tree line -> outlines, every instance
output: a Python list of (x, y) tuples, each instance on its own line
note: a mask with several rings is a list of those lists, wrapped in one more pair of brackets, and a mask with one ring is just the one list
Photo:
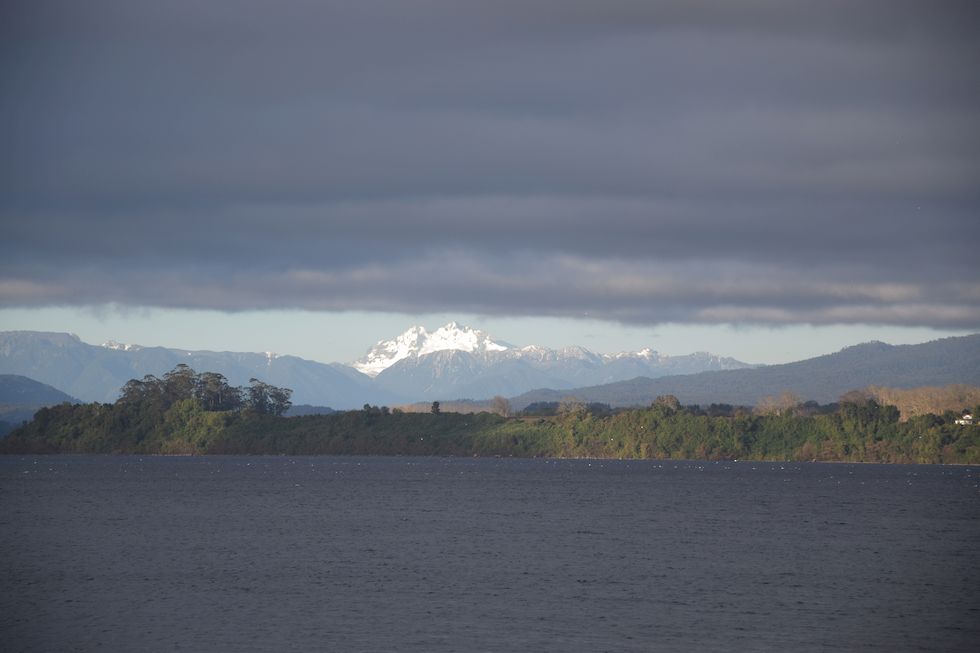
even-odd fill
[(0, 440), (0, 453), (107, 453), (192, 454), (209, 452), (212, 442), (233, 425), (255, 419), (280, 419), (291, 405), (291, 390), (274, 386), (253, 378), (246, 387), (232, 386), (223, 375), (211, 372), (198, 373), (185, 364), (180, 364), (161, 378), (151, 375), (131, 380), (124, 385), (115, 403), (65, 404), (40, 409), (32, 420)]
[(258, 414), (283, 415), (291, 405), (291, 389), (277, 387), (263, 382), (255, 378), (251, 378), (247, 387), (232, 386), (222, 374), (214, 372), (197, 373), (186, 364), (179, 364), (160, 379), (153, 375), (145, 375), (142, 380), (132, 379), (123, 386), (116, 404), (127, 405), (152, 405), (165, 410), (180, 401), (193, 400), (205, 411), (246, 411)]
[(0, 453), (260, 454), (353, 454), (621, 458), (626, 459), (778, 460), (901, 463), (980, 463), (980, 426), (956, 424), (958, 413), (914, 415), (903, 421), (897, 407), (880, 403), (866, 393), (849, 393), (837, 403), (823, 406), (782, 396), (756, 409), (715, 404), (707, 407), (684, 406), (673, 395), (660, 396), (644, 408), (612, 409), (603, 404), (585, 404), (571, 399), (508, 417), (495, 412), (465, 414), (437, 410), (415, 413), (367, 405), (361, 410), (286, 418), (281, 409), (289, 391), (258, 383), (237, 392), (219, 377), (179, 367), (161, 378), (128, 383), (115, 404), (62, 405), (40, 410), (32, 421), (0, 441)]

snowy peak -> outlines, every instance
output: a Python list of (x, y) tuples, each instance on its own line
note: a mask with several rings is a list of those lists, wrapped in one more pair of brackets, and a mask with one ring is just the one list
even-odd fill
[(634, 352), (625, 351), (612, 354), (604, 355), (605, 360), (634, 359), (641, 359), (647, 361), (652, 361), (656, 362), (666, 360), (668, 357), (648, 347)]
[(417, 355), (423, 355), (439, 351), (452, 350), (457, 350), (469, 352), (496, 351), (505, 351), (508, 347), (494, 341), (484, 332), (466, 327), (462, 327), (455, 322), (450, 322), (429, 335)]
[(415, 354), (421, 349), (429, 335), (423, 326), (414, 326), (392, 340), (380, 341), (368, 351), (366, 355), (352, 364), (355, 369), (371, 377), (375, 377), (384, 370), (399, 361)]
[(138, 351), (143, 348), (138, 345), (125, 344), (112, 340), (110, 340), (102, 344), (102, 347), (106, 349), (120, 351)]
[(422, 356), (441, 351), (492, 352), (508, 350), (508, 346), (494, 341), (484, 332), (459, 325), (455, 322), (451, 322), (430, 333), (423, 326), (414, 326), (392, 340), (380, 341), (368, 351), (366, 355), (353, 363), (352, 367), (369, 376), (374, 377), (383, 371), (403, 359)]
[(426, 398), (445, 397), (488, 397), (497, 394), (514, 394), (535, 387), (579, 387), (629, 379), (640, 376), (655, 377), (745, 367), (744, 363), (703, 353), (675, 356), (665, 355), (650, 348), (614, 354), (598, 354), (578, 345), (553, 349), (533, 345), (518, 347), (494, 340), (484, 332), (451, 322), (433, 331), (427, 331), (423, 326), (414, 326), (393, 339), (380, 341), (351, 367), (376, 380), (378, 384), (395, 394), (417, 396), (421, 391)]

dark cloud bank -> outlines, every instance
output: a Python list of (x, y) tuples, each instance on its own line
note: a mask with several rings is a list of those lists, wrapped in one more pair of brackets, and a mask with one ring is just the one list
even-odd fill
[(980, 328), (980, 46), (973, 2), (430, 2), (95, 2), (12, 2), (0, 8), (0, 221), (0, 306), (116, 303), (232, 310), (283, 307), (585, 316), (642, 322), (871, 323)]

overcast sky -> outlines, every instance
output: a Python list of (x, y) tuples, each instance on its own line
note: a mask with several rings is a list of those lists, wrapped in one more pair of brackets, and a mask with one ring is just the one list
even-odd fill
[(686, 327), (723, 340), (696, 347), (731, 355), (737, 333), (780, 333), (945, 334), (980, 330), (980, 16), (975, 2), (833, 1), (658, 2), (594, 1), (280, 1), (54, 2), (30, 0), (0, 6), (0, 326), (51, 328), (47, 315), (107, 315), (119, 322), (150, 306), (157, 324), (213, 318), (243, 331), (272, 328), (267, 318), (301, 314), (371, 334), (397, 321), (453, 315), (567, 333), (654, 334)]

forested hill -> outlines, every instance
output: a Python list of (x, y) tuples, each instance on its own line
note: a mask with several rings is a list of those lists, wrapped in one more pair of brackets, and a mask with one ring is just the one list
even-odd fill
[(790, 392), (806, 400), (829, 403), (849, 391), (870, 386), (886, 386), (896, 388), (957, 384), (980, 385), (980, 333), (968, 336), (947, 338), (917, 345), (891, 345), (875, 342), (850, 347), (836, 353), (793, 363), (748, 369), (719, 371), (655, 379), (639, 378), (628, 381), (571, 390), (537, 390), (512, 398), (511, 403), (516, 410), (536, 402), (559, 401), (568, 395), (585, 402), (601, 402), (616, 406), (640, 406), (649, 404), (655, 396), (673, 394), (686, 404), (727, 403), (737, 405), (756, 405), (764, 397)]

